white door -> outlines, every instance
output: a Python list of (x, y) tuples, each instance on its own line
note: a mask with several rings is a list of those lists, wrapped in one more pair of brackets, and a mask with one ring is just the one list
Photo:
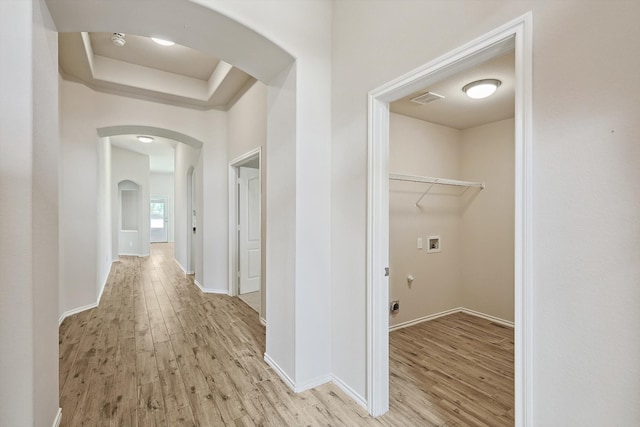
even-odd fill
[(168, 232), (167, 227), (168, 223), (167, 200), (167, 196), (153, 196), (150, 201), (150, 224), (151, 228), (150, 233), (150, 242), (154, 243), (159, 242), (168, 242)]
[(258, 169), (239, 167), (239, 234), (239, 288), (238, 293), (243, 294), (258, 291), (260, 287), (261, 259), (260, 204), (260, 182)]

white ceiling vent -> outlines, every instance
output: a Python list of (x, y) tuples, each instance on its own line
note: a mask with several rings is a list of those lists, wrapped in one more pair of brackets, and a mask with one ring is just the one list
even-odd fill
[(445, 98), (443, 95), (441, 95), (431, 92), (427, 92), (423, 94), (413, 98), (411, 98), (411, 101), (415, 103), (423, 105), (425, 104)]

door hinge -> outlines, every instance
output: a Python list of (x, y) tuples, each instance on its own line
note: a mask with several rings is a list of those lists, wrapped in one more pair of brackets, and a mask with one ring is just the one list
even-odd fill
[(385, 277), (388, 277), (389, 275), (389, 267), (386, 267), (384, 268), (385, 272)]

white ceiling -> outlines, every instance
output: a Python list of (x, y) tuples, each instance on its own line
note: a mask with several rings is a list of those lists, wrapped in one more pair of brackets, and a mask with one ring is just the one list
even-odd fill
[(148, 156), (150, 163), (150, 172), (155, 173), (174, 173), (174, 150), (177, 142), (170, 139), (154, 136), (154, 141), (151, 143), (142, 143), (137, 140), (137, 135), (121, 135), (110, 137), (111, 144), (116, 147), (130, 151), (136, 152)]
[(201, 80), (208, 80), (218, 64), (220, 59), (196, 50), (181, 45), (161, 46), (148, 37), (132, 35), (125, 35), (126, 45), (122, 47), (115, 46), (111, 40), (113, 33), (89, 33), (90, 40), (94, 55), (98, 55), (116, 60), (151, 68)]
[(62, 77), (69, 80), (79, 81), (97, 90), (199, 109), (227, 109), (255, 81), (252, 77), (235, 67), (208, 54), (178, 44), (171, 46), (160, 46), (149, 38), (129, 34), (125, 35), (126, 45), (121, 47), (115, 46), (111, 41), (112, 33), (59, 33), (59, 64)]
[[(390, 108), (392, 112), (453, 128), (461, 130), (513, 117), (515, 109), (515, 92), (514, 88), (515, 72), (515, 55), (513, 51), (506, 54), (490, 60), (470, 69), (440, 81), (433, 85), (390, 104)], [(471, 82), (491, 78), (498, 79), (503, 83), (492, 96), (484, 99), (471, 99), (462, 92), (462, 87)], [(445, 98), (422, 105), (415, 103), (409, 100), (428, 91), (446, 96)]]

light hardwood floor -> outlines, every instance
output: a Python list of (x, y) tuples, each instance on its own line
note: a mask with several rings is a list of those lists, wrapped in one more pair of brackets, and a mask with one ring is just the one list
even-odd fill
[(202, 294), (174, 263), (171, 244), (155, 244), (149, 258), (126, 258), (114, 264), (99, 307), (68, 317), (60, 327), (60, 400), (63, 416), (61, 426), (251, 426), (255, 425), (274, 426), (502, 426), (513, 425), (513, 334), (511, 330), (471, 316), (454, 315), (390, 333), (390, 412), (374, 420), (336, 386), (329, 384), (298, 394), (292, 393), (263, 360), (265, 332), (254, 311), (238, 299), (220, 295)]

